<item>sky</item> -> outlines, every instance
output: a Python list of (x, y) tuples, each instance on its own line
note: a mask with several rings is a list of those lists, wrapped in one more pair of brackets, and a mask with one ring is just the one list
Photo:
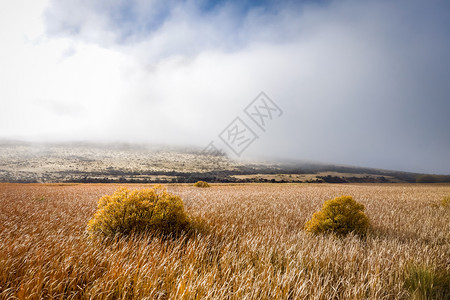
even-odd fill
[[(0, 138), (36, 141), (117, 141), (204, 147), (212, 142), (233, 157), (247, 159), (298, 159), (397, 170), (442, 174), (450, 174), (450, 5), (449, 1), (389, 0), (258, 1), (154, 0), (1, 0), (0, 8)], [(262, 91), (278, 108), (261, 129), (244, 109), (255, 104)], [(257, 137), (236, 154), (227, 138), (236, 118)]]

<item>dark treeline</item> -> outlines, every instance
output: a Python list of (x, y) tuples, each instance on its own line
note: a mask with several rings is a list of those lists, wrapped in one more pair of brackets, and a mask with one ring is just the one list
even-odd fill
[(431, 175), (423, 174), (425, 175), (420, 175), (416, 177), (416, 182), (419, 183), (446, 183), (450, 182), (450, 175)]

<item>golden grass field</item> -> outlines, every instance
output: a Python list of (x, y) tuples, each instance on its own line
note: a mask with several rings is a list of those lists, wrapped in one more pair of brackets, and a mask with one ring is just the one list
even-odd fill
[[(276, 184), (214, 185), (210, 188), (201, 189), (186, 185), (168, 186), (168, 190), (181, 195), (189, 215), (201, 217), (207, 224), (208, 229), (196, 235), (165, 239), (155, 236), (125, 238), (112, 242), (91, 239), (85, 232), (86, 226), (96, 209), (96, 202), (103, 195), (112, 193), (120, 185), (106, 184), (0, 184), (0, 299), (280, 299), (408, 299), (414, 296), (404, 283), (409, 266), (421, 266), (438, 274), (450, 274), (450, 210), (438, 204), (443, 197), (450, 194), (450, 185), (380, 184)], [(324, 201), (340, 195), (352, 195), (354, 199), (364, 204), (373, 228), (365, 238), (350, 236), (342, 238), (331, 235), (312, 235), (303, 230), (304, 224), (321, 206)], [(448, 299), (448, 289), (439, 297)], [(133, 189), (145, 185), (125, 185)]]

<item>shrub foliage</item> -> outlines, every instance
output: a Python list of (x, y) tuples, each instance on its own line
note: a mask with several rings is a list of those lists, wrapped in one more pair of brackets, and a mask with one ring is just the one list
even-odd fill
[(133, 233), (139, 233), (151, 231), (167, 234), (176, 233), (185, 229), (188, 223), (188, 218), (184, 210), (184, 206), (181, 198), (175, 195), (169, 193), (160, 185), (150, 189), (135, 190), (131, 191), (127, 188), (121, 187), (111, 195), (106, 195), (99, 199), (98, 204), (98, 208), (93, 217), (88, 224), (87, 230), (92, 235), (100, 235), (110, 237), (118, 234), (127, 235)]
[(364, 205), (359, 203), (352, 198), (352, 196), (342, 196), (325, 201), (321, 210), (314, 213), (311, 219), (305, 225), (305, 229), (310, 232), (317, 233), (334, 233), (344, 235), (352, 232), (356, 234), (363, 235), (366, 233), (369, 227), (369, 220), (364, 211)]
[(206, 182), (204, 181), (198, 181), (194, 184), (195, 187), (206, 188), (211, 186)]

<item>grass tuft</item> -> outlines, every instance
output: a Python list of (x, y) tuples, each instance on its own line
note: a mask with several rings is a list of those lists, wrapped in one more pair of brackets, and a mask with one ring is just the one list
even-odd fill
[(409, 263), (405, 271), (405, 287), (410, 293), (412, 299), (422, 300), (433, 299), (440, 299), (445, 300), (450, 299), (450, 272), (447, 270), (437, 270), (423, 264), (417, 264)]

